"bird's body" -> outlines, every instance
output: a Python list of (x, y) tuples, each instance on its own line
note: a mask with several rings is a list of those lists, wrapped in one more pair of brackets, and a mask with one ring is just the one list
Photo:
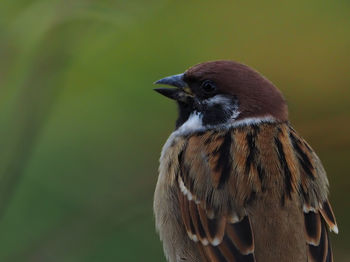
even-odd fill
[[(260, 78), (255, 71), (245, 71), (246, 67), (234, 62), (219, 61), (200, 65), (187, 71), (181, 79), (180, 89), (185, 90), (185, 85), (190, 88), (185, 95), (176, 93), (180, 113), (176, 129), (171, 135), (163, 148), (160, 160), (159, 176), (155, 192), (154, 209), (157, 229), (163, 242), (164, 251), (168, 261), (332, 261), (332, 255), (327, 228), (337, 232), (335, 219), (327, 198), (328, 190), (328, 181), (320, 160), (311, 148), (288, 123), (286, 107), (282, 95), (270, 91), (257, 96), (254, 87), (249, 87), (254, 98), (249, 97), (249, 92), (242, 92), (239, 88), (247, 88), (245, 80), (251, 73), (258, 84), (270, 83), (264, 78)], [(195, 78), (201, 83), (209, 80), (215, 83), (215, 90), (204, 94), (196, 89)], [(225, 80), (218, 80), (221, 70), (229, 75), (228, 83), (234, 83), (234, 87), (224, 90)], [(211, 74), (213, 63), (219, 66), (218, 73)], [(263, 101), (272, 97), (279, 105)]]

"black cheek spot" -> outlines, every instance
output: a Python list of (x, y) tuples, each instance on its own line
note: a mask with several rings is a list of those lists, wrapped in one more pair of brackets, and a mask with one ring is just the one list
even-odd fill
[(223, 108), (220, 104), (215, 104), (206, 110), (203, 115), (203, 124), (206, 125), (216, 125), (224, 123), (230, 118), (230, 116)]

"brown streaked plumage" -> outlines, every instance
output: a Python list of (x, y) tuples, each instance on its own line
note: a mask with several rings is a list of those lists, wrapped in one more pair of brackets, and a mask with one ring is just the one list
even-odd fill
[(305, 142), (289, 124), (288, 119), (287, 107), (281, 94), (267, 79), (248, 67), (235, 62), (225, 61), (216, 61), (197, 65), (175, 79), (159, 80), (163, 84), (170, 84), (178, 87), (172, 91), (157, 90), (161, 93), (178, 101), (180, 114), (177, 127), (164, 146), (160, 160), (159, 176), (155, 192), (154, 209), (157, 229), (160, 234), (166, 257), (171, 261), (333, 261), (327, 229), (337, 232), (336, 221), (327, 197), (328, 193), (328, 181), (320, 160), (309, 145)]

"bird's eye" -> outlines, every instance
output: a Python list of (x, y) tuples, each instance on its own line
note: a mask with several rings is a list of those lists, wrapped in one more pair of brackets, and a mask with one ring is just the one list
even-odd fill
[(201, 85), (202, 90), (206, 93), (209, 94), (213, 93), (216, 89), (216, 86), (214, 82), (210, 80), (205, 80)]

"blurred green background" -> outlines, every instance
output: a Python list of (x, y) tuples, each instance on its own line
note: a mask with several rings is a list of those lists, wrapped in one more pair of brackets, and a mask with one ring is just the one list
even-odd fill
[(175, 105), (152, 91), (152, 82), (164, 76), (182, 72), (190, 66), (203, 61), (218, 59), (233, 59), (252, 66), (272, 80), (283, 92), (289, 103), (291, 122), (317, 151), (328, 173), (331, 186), (330, 198), (338, 220), (340, 234), (332, 237), (336, 261), (349, 261), (350, 223), (349, 197), (350, 115), (350, 2), (345, 0), (329, 1), (316, 0), (272, 1), (179, 1), (153, 0), (148, 1), (66, 0), (2, 0), (0, 6), (0, 261), (164, 261), (161, 245), (154, 229), (152, 201), (157, 176), (158, 158), (163, 144), (173, 128), (176, 115)]

